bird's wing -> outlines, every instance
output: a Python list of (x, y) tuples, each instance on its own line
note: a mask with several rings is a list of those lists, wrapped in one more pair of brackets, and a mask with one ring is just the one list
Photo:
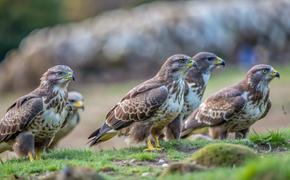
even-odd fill
[(43, 107), (43, 102), (41, 97), (33, 95), (27, 95), (20, 98), (14, 103), (9, 107), (5, 115), (1, 120), (0, 123), (0, 142), (8, 140), (14, 135), (15, 135), (22, 131), (26, 126), (38, 113), (42, 111)]
[(148, 81), (143, 83), (132, 90), (116, 105), (110, 110), (106, 117), (106, 121), (100, 128), (95, 131), (89, 136), (90, 142), (90, 146), (100, 142), (105, 141), (113, 137), (116, 133), (114, 132), (110, 134), (111, 130), (119, 130), (126, 127), (130, 125), (134, 122), (139, 122), (144, 121), (150, 118), (156, 111), (166, 100), (168, 95), (168, 88), (161, 83), (157, 83)]
[(119, 102), (108, 114), (106, 118), (106, 123), (115, 129), (121, 128), (118, 124), (125, 122), (130, 122), (143, 121), (151, 117), (155, 112), (165, 101), (167, 99), (168, 93), (167, 87), (162, 85), (154, 86), (155, 87), (149, 86), (145, 87), (137, 88)]
[(193, 114), (189, 116), (185, 123), (185, 129), (191, 128), (191, 126), (198, 126), (202, 127), (204, 125), (211, 126), (215, 126), (223, 123), (229, 120), (235, 115), (239, 114), (240, 111), (244, 108), (246, 100), (242, 95), (242, 91), (238, 89), (234, 88), (229, 88), (221, 91), (209, 98), (203, 103), (201, 105)]

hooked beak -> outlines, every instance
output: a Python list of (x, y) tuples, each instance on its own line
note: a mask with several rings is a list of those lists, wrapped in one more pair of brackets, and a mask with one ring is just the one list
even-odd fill
[(277, 70), (273, 69), (271, 74), (272, 78), (280, 78), (280, 74)]
[(73, 106), (79, 109), (85, 110), (84, 109), (84, 102), (82, 101), (78, 101), (74, 103)]
[(66, 77), (67, 80), (71, 80), (75, 81), (75, 76), (73, 72), (69, 72)]
[(187, 66), (189, 69), (194, 66), (196, 65), (196, 61), (192, 58), (191, 59), (190, 57), (189, 62)]
[(221, 66), (225, 67), (226, 64), (224, 60), (219, 57), (218, 56), (215, 60), (214, 64), (217, 66)]

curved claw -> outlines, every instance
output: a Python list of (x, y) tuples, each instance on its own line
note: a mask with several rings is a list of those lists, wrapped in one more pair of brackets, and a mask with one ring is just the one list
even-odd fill
[(165, 149), (161, 147), (158, 140), (155, 140), (156, 147), (154, 147), (149, 137), (147, 140), (147, 148), (143, 150), (146, 152), (159, 151), (160, 151), (164, 150)]

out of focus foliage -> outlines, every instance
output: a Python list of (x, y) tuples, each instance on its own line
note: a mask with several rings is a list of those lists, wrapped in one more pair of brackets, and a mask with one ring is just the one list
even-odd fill
[(6, 52), (13, 48), (16, 48), (22, 39), (34, 29), (53, 25), (62, 22), (63, 20), (61, 13), (62, 1), (56, 0), (43, 1), (39, 0), (0, 0), (0, 60), (2, 60)]
[(128, 8), (136, 6), (144, 3), (154, 1), (152, 0), (80, 0), (50, 0), (46, 1), (38, 0), (0, 0), (0, 61), (4, 59), (5, 54), (10, 50), (16, 48), (24, 37), (26, 36), (32, 31), (36, 29), (54, 25), (65, 22), (70, 21), (76, 21), (85, 19), (89, 17), (94, 16), (104, 11), (119, 8)]
[[(78, 75), (79, 82), (96, 82), (121, 81), (125, 79), (134, 79), (152, 76), (168, 56), (179, 53), (192, 55), (199, 51), (211, 51), (226, 59), (228, 64), (237, 64), (247, 69), (254, 64), (263, 63), (289, 63), (290, 53), (290, 25), (289, 21), (290, 11), (290, 2), (285, 0), (253, 1), (248, 0), (242, 1), (213, 0), (205, 1), (198, 0), (169, 2), (165, 1), (153, 2), (133, 7), (134, 6), (147, 1), (129, 0), (119, 4), (113, 0), (108, 0), (114, 5), (103, 6), (109, 9), (118, 7), (122, 8), (102, 13), (77, 23), (68, 23), (36, 30), (24, 39), (18, 48), (7, 55), (0, 67), (0, 91), (35, 87), (38, 83), (38, 78), (48, 68), (57, 64), (65, 64), (71, 66)], [(72, 6), (64, 5), (63, 13), (69, 13), (65, 17), (71, 16), (77, 21), (93, 14), (97, 14), (96, 3), (92, 0), (85, 0), (84, 4), (73, 1), (64, 0), (63, 3)], [(89, 11), (85, 3), (89, 3), (93, 10)]]

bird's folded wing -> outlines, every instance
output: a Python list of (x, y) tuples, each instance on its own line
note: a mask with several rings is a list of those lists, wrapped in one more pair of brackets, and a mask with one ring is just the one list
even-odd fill
[(195, 120), (202, 123), (212, 126), (220, 124), (231, 119), (234, 115), (238, 115), (240, 111), (244, 108), (246, 102), (243, 96), (242, 97), (240, 92), (235, 92), (235, 90), (232, 91), (234, 92), (227, 92), (229, 91), (221, 92), (213, 96), (208, 99), (199, 107), (195, 113)]
[(42, 111), (43, 107), (43, 103), (42, 98), (32, 95), (28, 95), (20, 98), (13, 104), (8, 109), (5, 115), (0, 121), (0, 142), (4, 141), (9, 140), (10, 137), (20, 132), (24, 129), (29, 122), (40, 112)]
[(132, 92), (128, 93), (132, 95), (128, 95), (120, 102), (107, 114), (106, 119), (106, 123), (112, 127), (115, 128), (119, 128), (119, 123), (123, 124), (125, 122), (132, 122), (143, 121), (151, 117), (156, 111), (166, 100), (168, 95), (168, 91), (166, 87), (162, 85), (158, 85), (160, 86), (154, 86), (152, 89), (152, 86), (142, 89), (142, 91), (141, 92), (139, 88), (135, 88), (135, 91), (130, 91)]

